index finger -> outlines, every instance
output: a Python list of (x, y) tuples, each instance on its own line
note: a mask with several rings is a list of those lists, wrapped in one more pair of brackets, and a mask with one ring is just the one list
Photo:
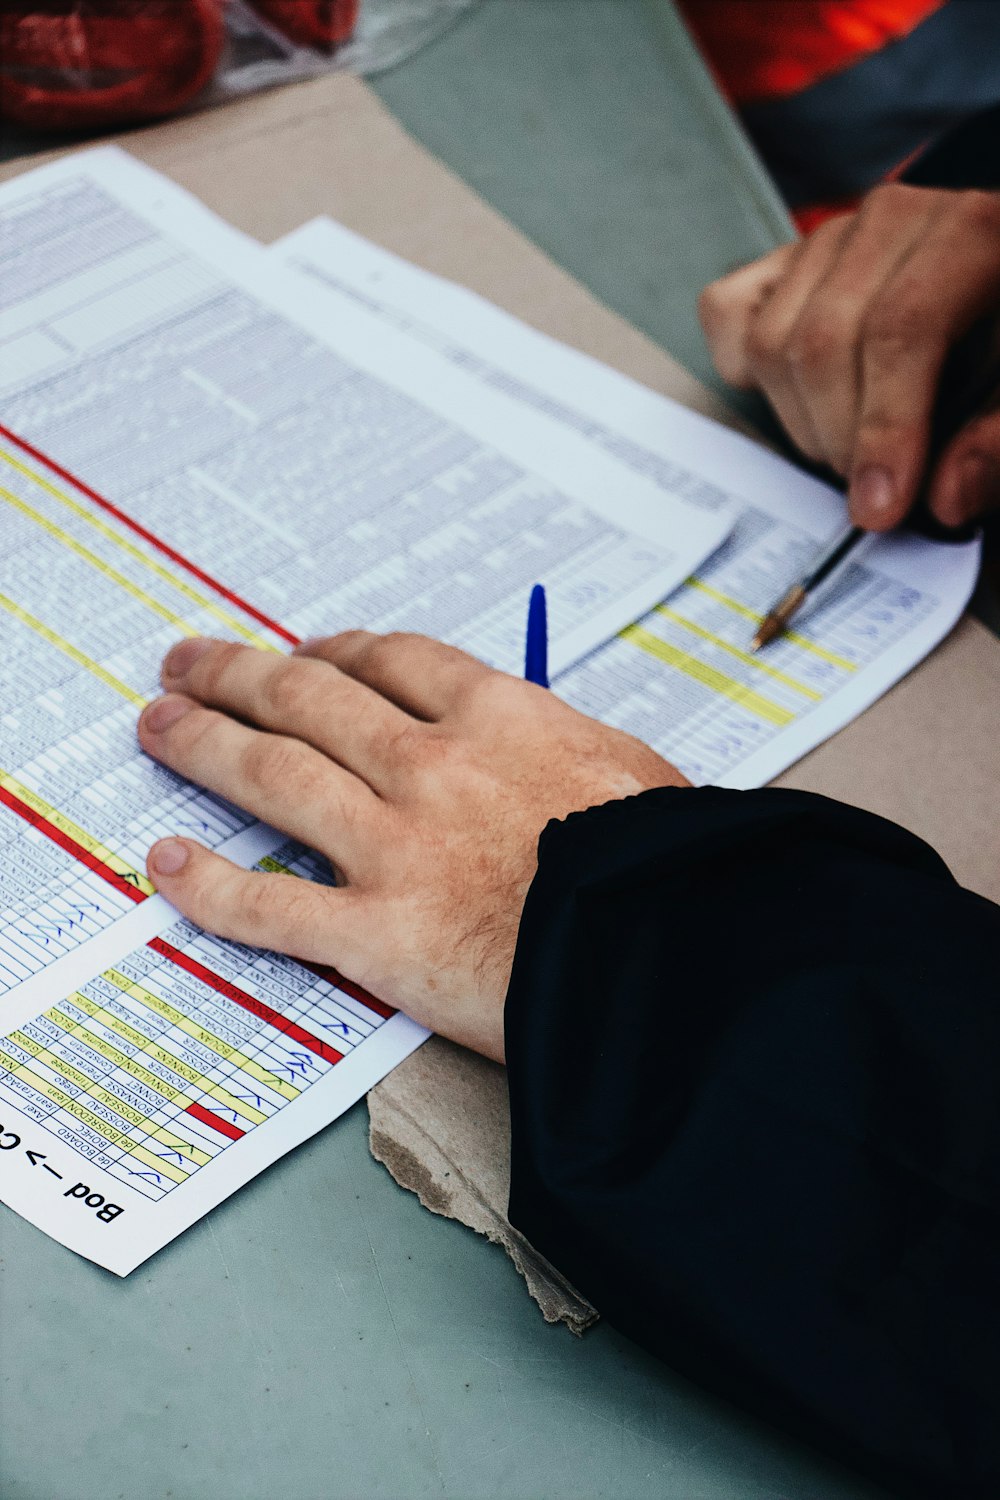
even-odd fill
[(698, 313), (714, 364), (724, 380), (739, 388), (753, 388), (758, 384), (757, 373), (748, 348), (748, 336), (753, 321), (801, 251), (801, 241), (781, 246), (767, 255), (720, 278), (706, 286), (698, 299)]
[(387, 750), (417, 723), (384, 697), (326, 663), (297, 656), (288, 657), (229, 642), (189, 639), (175, 646), (163, 661), (163, 681), (169, 692), (180, 693), (267, 730), (303, 741), (361, 779), (377, 792), (382, 792), (397, 770)]

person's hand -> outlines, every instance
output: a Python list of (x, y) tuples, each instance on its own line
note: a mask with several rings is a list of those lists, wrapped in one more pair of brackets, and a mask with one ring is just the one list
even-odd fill
[(500, 1061), (503, 1057), (503, 1009), (523, 902), (536, 867), (537, 838), (549, 819), (660, 785), (688, 785), (678, 771), (638, 740), (581, 715), (547, 691), (486, 667), (460, 651), (419, 636), (356, 631), (304, 644), (289, 658), (234, 644), (201, 640), (181, 642), (165, 658), (162, 677), (167, 694), (146, 707), (139, 721), (139, 742), (153, 757), (326, 855), (338, 874), (337, 888), (286, 875), (248, 872), (187, 838), (165, 838), (150, 849), (147, 869), (154, 884), (183, 914), (220, 936), (325, 963), (427, 1026)]
[[(829, 465), (848, 480), (851, 518), (869, 530), (883, 531), (899, 523), (916, 500), (926, 466), (930, 420), (943, 363), (958, 341), (982, 318), (1000, 313), (1000, 193), (942, 191), (891, 185), (874, 190), (856, 213), (831, 219), (809, 235), (706, 287), (698, 308), (716, 366), (729, 383), (763, 392), (794, 441), (809, 458)], [(931, 477), (928, 497), (932, 513), (946, 526), (960, 525), (1000, 503), (1000, 409), (972, 418), (943, 451)]]

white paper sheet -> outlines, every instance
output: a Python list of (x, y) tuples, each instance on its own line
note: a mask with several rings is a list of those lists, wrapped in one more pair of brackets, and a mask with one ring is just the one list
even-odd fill
[(324, 320), (313, 289), (172, 185), (117, 151), (102, 151), (49, 166), (0, 188), (0, 629), (0, 995), (0, 1197), (65, 1244), (123, 1275), (266, 1165), (349, 1106), (424, 1038), (421, 1029), (335, 975), (204, 937), (154, 895), (142, 871), (149, 843), (167, 832), (187, 832), (244, 864), (321, 876), (317, 861), (238, 811), (147, 761), (135, 745), (136, 712), (156, 689), (158, 659), (178, 636), (210, 632), (280, 650), (296, 638), (352, 625), (427, 630), (517, 671), (531, 583), (549, 585), (554, 668), (576, 659), (674, 583), (725, 535), (730, 520), (672, 501), (609, 454), (598, 460), (580, 436), (477, 381), (362, 308), (349, 307)]
[(355, 303), (324, 319), (310, 283), (280, 274), (257, 246), (169, 181), (120, 151), (108, 148), (53, 164), (4, 185), (0, 197), (11, 254), (0, 291), (0, 405), (7, 425), (115, 503), (299, 636), (353, 625), (430, 630), (511, 671), (522, 665), (526, 597), (534, 580), (549, 587), (552, 669), (563, 670), (682, 578), (725, 535), (729, 521), (666, 498), (655, 485), (551, 419), (483, 384)]
[(756, 622), (795, 577), (816, 546), (844, 523), (843, 497), (749, 440), (653, 392), (531, 328), (467, 290), (413, 266), (328, 219), (318, 219), (280, 240), (269, 253), (313, 278), (332, 311), (355, 302), (436, 351), (476, 378), (585, 437), (594, 453), (609, 452), (671, 493), (711, 510), (727, 501), (738, 506), (738, 520), (727, 542), (657, 609), (559, 678), (555, 690), (582, 710), (640, 736), (697, 782), (745, 788), (763, 784), (857, 716), (929, 652), (956, 622), (973, 589), (979, 562), (980, 543), (940, 544), (903, 534), (871, 541), (797, 620), (795, 632), (754, 656), (747, 650)]

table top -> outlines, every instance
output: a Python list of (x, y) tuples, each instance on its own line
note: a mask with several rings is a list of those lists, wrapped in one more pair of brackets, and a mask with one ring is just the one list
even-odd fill
[[(396, 1185), (368, 1154), (366, 1111), (362, 1105), (273, 1167), (124, 1282), (77, 1258), (10, 1213), (0, 1220), (0, 1493), (9, 1500), (386, 1500), (414, 1497), (655, 1497), (659, 1500), (858, 1500), (877, 1492), (678, 1378), (603, 1324), (579, 1340), (544, 1323), (503, 1253), (456, 1223), (435, 1218)], [(782, 211), (670, 11), (636, 0), (488, 0), (447, 36), (375, 85), (379, 95), (411, 131), (614, 309), (634, 321), (706, 380), (712, 377), (693, 311), (696, 291), (708, 277), (769, 247), (787, 232)]]

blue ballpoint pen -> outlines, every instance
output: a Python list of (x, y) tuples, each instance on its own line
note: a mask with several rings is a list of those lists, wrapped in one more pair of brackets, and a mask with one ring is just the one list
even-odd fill
[(540, 583), (533, 587), (530, 598), (527, 621), (524, 680), (549, 688), (547, 661), (547, 613), (545, 589)]

